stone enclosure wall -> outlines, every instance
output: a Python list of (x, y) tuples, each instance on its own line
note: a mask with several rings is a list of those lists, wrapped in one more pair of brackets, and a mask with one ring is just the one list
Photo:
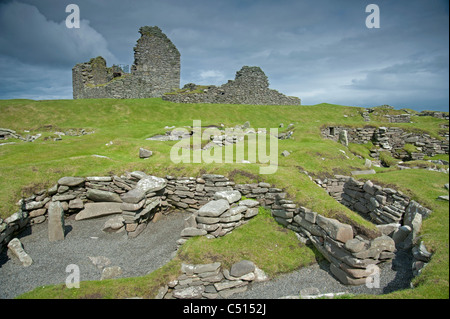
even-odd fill
[[(326, 127), (321, 129), (322, 137), (336, 141), (339, 141), (345, 145), (349, 143), (364, 144), (371, 142), (382, 151), (388, 151), (395, 157), (404, 160), (410, 160), (423, 159), (425, 155), (430, 156), (434, 156), (438, 154), (449, 154), (449, 142), (448, 138), (441, 140), (434, 138), (427, 134), (411, 132), (406, 131), (400, 128), (392, 127), (373, 127), (367, 126), (363, 128), (353, 128), (341, 126), (334, 126), (332, 127)], [(417, 152), (409, 153), (403, 149), (406, 144), (411, 144), (417, 147)], [(378, 151), (375, 151), (370, 155), (375, 158), (379, 157)]]
[(180, 87), (180, 54), (176, 47), (158, 27), (150, 27), (146, 26), (139, 29), (141, 36), (134, 48), (134, 63), (131, 69), (131, 74), (126, 74), (120, 68), (106, 67), (106, 60), (101, 57), (93, 58), (88, 62), (75, 65), (72, 70), (73, 96), (74, 99), (86, 98), (141, 98), (160, 97), (165, 93)]
[[(403, 226), (392, 226), (382, 229), (383, 235), (370, 239), (350, 225), (342, 223), (335, 219), (325, 217), (289, 200), (286, 192), (267, 183), (237, 184), (222, 175), (204, 174), (200, 178), (168, 176), (161, 178), (136, 171), (121, 176), (63, 177), (51, 188), (37, 192), (33, 195), (20, 201), (20, 210), (5, 220), (0, 220), (0, 248), (2, 249), (13, 239), (16, 234), (27, 226), (49, 220), (49, 241), (64, 240), (64, 215), (76, 214), (75, 220), (79, 220), (108, 215), (114, 215), (105, 224), (103, 230), (107, 232), (126, 231), (129, 237), (134, 237), (140, 234), (149, 221), (170, 208), (184, 209), (193, 213), (185, 222), (185, 227), (180, 235), (179, 244), (183, 244), (189, 237), (196, 236), (220, 237), (225, 235), (257, 215), (259, 205), (270, 209), (275, 220), (282, 225), (296, 232), (304, 243), (311, 243), (330, 261), (332, 273), (344, 284), (356, 285), (364, 284), (372, 272), (367, 270), (368, 266), (391, 260), (395, 257), (396, 243), (401, 243), (410, 233), (417, 234), (418, 229), (416, 225), (422, 211), (411, 207), (409, 216), (402, 219), (411, 221)], [(375, 193), (370, 196), (381, 199), (382, 194)], [(413, 225), (405, 236), (399, 233), (408, 231), (407, 225)], [(332, 179), (328, 184), (321, 185), (337, 186)], [(394, 199), (396, 194), (403, 195), (393, 191), (389, 194)], [(369, 183), (361, 188), (367, 191)], [(386, 196), (386, 202), (391, 202), (390, 197)], [(371, 186), (373, 191), (379, 189), (375, 186)], [(380, 189), (388, 196), (386, 189)], [(403, 197), (398, 197), (403, 201), (408, 200)], [(248, 198), (242, 201), (242, 196)]]
[(338, 175), (333, 178), (327, 178), (323, 180), (317, 179), (315, 181), (318, 185), (325, 189), (329, 195), (350, 209), (358, 213), (362, 216), (378, 225), (377, 227), (383, 234), (392, 238), (397, 248), (404, 249), (412, 249), (413, 257), (413, 263), (412, 267), (414, 276), (418, 275), (430, 260), (432, 255), (426, 248), (423, 242), (419, 240), (418, 235), (421, 229), (423, 219), (427, 218), (432, 212), (407, 196), (400, 191), (374, 184), (369, 180), (364, 182), (358, 181), (351, 177)]
[[(407, 218), (405, 220), (405, 214), (413, 210), (419, 209), (420, 216), (424, 218), (428, 217), (431, 211), (421, 206), (400, 191), (374, 184), (369, 180), (365, 182), (359, 181), (351, 177), (338, 175), (333, 178), (327, 178), (323, 180), (316, 179), (316, 182), (327, 191), (329, 195), (350, 209), (357, 212), (368, 220), (378, 225), (396, 223), (404, 223)], [(421, 223), (421, 220), (416, 222)]]
[(410, 114), (402, 114), (398, 115), (387, 115), (385, 116), (390, 123), (409, 123), (411, 122), (411, 118)]
[(221, 85), (220, 87), (210, 86), (198, 93), (199, 89), (195, 84), (191, 84), (184, 88), (184, 92), (174, 92), (163, 95), (163, 100), (179, 103), (211, 103), (234, 104), (269, 105), (300, 105), (301, 102), (299, 98), (295, 97), (286, 96), (273, 89), (269, 89), (269, 83), (267, 77), (259, 67), (252, 67), (244, 66), (241, 70), (237, 71), (235, 80), (229, 80), (228, 83)]
[(223, 268), (220, 262), (208, 264), (199, 264), (195, 265), (189, 264), (182, 264), (181, 268), (182, 274), (177, 279), (170, 282), (161, 288), (156, 298), (159, 299), (208, 299), (227, 298), (236, 293), (242, 292), (246, 291), (250, 282), (260, 282), (268, 279), (264, 272), (257, 267), (254, 263), (248, 260), (243, 260), (232, 265), (230, 269)]

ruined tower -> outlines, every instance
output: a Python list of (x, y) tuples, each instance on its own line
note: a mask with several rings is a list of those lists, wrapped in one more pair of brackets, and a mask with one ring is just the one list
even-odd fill
[(88, 62), (75, 65), (72, 70), (73, 90), (73, 99), (86, 98), (141, 98), (160, 97), (165, 93), (180, 87), (180, 53), (168, 37), (157, 27), (144, 26), (139, 29), (141, 36), (134, 48), (134, 63), (131, 69), (131, 73), (126, 73), (121, 69), (115, 66), (107, 68), (105, 59), (101, 57), (93, 58)]

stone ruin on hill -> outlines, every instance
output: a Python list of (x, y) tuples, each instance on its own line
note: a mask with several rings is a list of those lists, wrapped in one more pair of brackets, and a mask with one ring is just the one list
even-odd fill
[(152, 27), (144, 26), (139, 29), (141, 36), (134, 48), (134, 63), (131, 68), (131, 73), (125, 72), (125, 68), (118, 66), (107, 67), (105, 59), (100, 56), (92, 59), (88, 62), (77, 64), (72, 69), (73, 99), (100, 98), (144, 98), (161, 97), (165, 100), (182, 103), (219, 103), (242, 104), (271, 105), (300, 105), (300, 99), (296, 97), (288, 97), (275, 90), (268, 88), (269, 84), (267, 77), (259, 67), (244, 67), (236, 73), (236, 78), (219, 87), (210, 86), (201, 90), (194, 84), (187, 84), (180, 92), (180, 54), (177, 48), (165, 34), (156, 26)]
[(172, 92), (164, 95), (163, 100), (181, 103), (211, 103), (234, 104), (271, 105), (300, 105), (301, 101), (298, 97), (286, 96), (273, 89), (269, 89), (269, 84), (268, 79), (264, 72), (258, 67), (243, 66), (236, 74), (235, 80), (229, 80), (228, 83), (224, 84), (219, 87), (213, 86), (208, 86), (204, 88), (191, 83), (186, 85), (183, 89), (176, 92)]
[(134, 62), (130, 74), (126, 73), (120, 68), (115, 66), (111, 67), (106, 67), (106, 61), (102, 56), (92, 59), (88, 62), (75, 65), (72, 70), (73, 90), (73, 99), (88, 98), (143, 98), (160, 97), (165, 93), (180, 87), (180, 54), (177, 48), (163, 32), (157, 27), (144, 26), (139, 29), (141, 36), (134, 48)]

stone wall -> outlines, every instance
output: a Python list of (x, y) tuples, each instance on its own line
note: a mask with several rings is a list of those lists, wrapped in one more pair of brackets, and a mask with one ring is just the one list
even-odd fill
[(327, 178), (323, 180), (316, 179), (316, 183), (327, 191), (329, 195), (350, 209), (360, 214), (365, 218), (379, 225), (377, 227), (385, 236), (389, 236), (394, 241), (396, 248), (408, 250), (412, 248), (413, 259), (412, 268), (414, 277), (418, 275), (431, 259), (432, 255), (427, 249), (425, 245), (418, 235), (421, 229), (423, 219), (427, 218), (432, 212), (407, 196), (400, 191), (374, 184), (369, 180), (365, 182), (358, 181), (350, 177), (337, 175), (333, 178)]
[(72, 70), (73, 94), (73, 99), (86, 98), (141, 98), (160, 97), (165, 93), (173, 90), (179, 88), (180, 82), (180, 54), (176, 47), (158, 27), (146, 27), (141, 27), (139, 31), (141, 35), (134, 50), (134, 63), (131, 69), (131, 74), (126, 74), (117, 68), (107, 67), (105, 59), (102, 57), (93, 58), (88, 62), (75, 65)]
[[(430, 156), (434, 156), (438, 154), (449, 154), (449, 142), (448, 137), (442, 140), (434, 138), (427, 134), (413, 132), (409, 132), (403, 129), (394, 127), (374, 127), (368, 126), (361, 128), (353, 128), (341, 126), (334, 126), (332, 127), (326, 127), (321, 129), (322, 137), (336, 141), (339, 141), (339, 137), (342, 132), (346, 131), (346, 143), (365, 144), (371, 141), (377, 147), (379, 151), (388, 151), (395, 157), (403, 160), (422, 159), (425, 155)], [(417, 152), (409, 153), (403, 149), (406, 144), (411, 144), (417, 147)], [(370, 155), (375, 158), (380, 155), (375, 151)], [(344, 145), (345, 142), (341, 141)]]
[(234, 104), (269, 105), (300, 105), (301, 102), (299, 98), (295, 97), (286, 96), (273, 89), (269, 89), (269, 83), (267, 77), (259, 67), (251, 67), (245, 66), (236, 73), (235, 80), (229, 80), (228, 83), (224, 84), (219, 87), (211, 86), (206, 89), (203, 89), (201, 93), (198, 93), (198, 87), (192, 84), (190, 92), (185, 90), (182, 93), (178, 92), (172, 92), (164, 95), (163, 100), (179, 103), (211, 103)]
[(18, 139), (22, 137), (16, 133), (16, 131), (9, 129), (4, 128), (0, 128), (0, 140), (4, 140), (12, 138), (16, 138)]
[[(404, 214), (413, 206), (418, 204), (400, 191), (374, 184), (369, 180), (365, 182), (358, 181), (351, 177), (338, 175), (333, 178), (327, 178), (323, 180), (316, 180), (316, 182), (327, 191), (329, 195), (350, 209), (357, 212), (365, 218), (378, 225), (382, 224), (399, 223), (403, 222)], [(431, 212), (427, 209), (422, 207), (419, 212), (423, 217), (427, 217)]]
[(398, 115), (387, 115), (385, 116), (390, 123), (409, 123), (411, 122), (411, 118), (410, 114), (402, 114)]
[(252, 262), (248, 260), (242, 260), (234, 264), (228, 269), (222, 267), (221, 263), (217, 262), (209, 264), (182, 264), (181, 268), (182, 274), (177, 279), (170, 282), (165, 286), (161, 288), (156, 298), (161, 299), (208, 299), (227, 298), (234, 294), (246, 291), (249, 283), (254, 282), (260, 282), (268, 279), (264, 272), (260, 269)]
[[(64, 222), (60, 216), (76, 213), (75, 220), (113, 215), (105, 224), (103, 230), (107, 232), (126, 231), (129, 237), (134, 237), (140, 234), (152, 218), (171, 208), (184, 209), (193, 213), (186, 221), (179, 243), (183, 244), (186, 239), (193, 236), (204, 236), (217, 237), (224, 236), (258, 214), (258, 207), (263, 206), (270, 209), (275, 220), (282, 225), (296, 232), (304, 243), (312, 243), (331, 263), (331, 271), (342, 283), (352, 285), (364, 284), (371, 272), (366, 270), (368, 266), (391, 260), (394, 256), (397, 244), (419, 232), (422, 213), (420, 205), (407, 205), (404, 226), (390, 226), (389, 231), (382, 229), (383, 236), (371, 239), (354, 227), (334, 219), (325, 217), (289, 200), (286, 192), (267, 183), (236, 184), (222, 175), (204, 174), (198, 178), (168, 176), (161, 178), (137, 171), (118, 176), (76, 177), (63, 177), (51, 188), (40, 191), (18, 203), (20, 210), (4, 220), (0, 220), (0, 249), (4, 248), (15, 235), (27, 226), (44, 222), (52, 214), (52, 210), (56, 207), (56, 222), (49, 226), (49, 240), (64, 240), (64, 232), (60, 238), (51, 239), (50, 234), (64, 229)], [(407, 199), (401, 193), (385, 189), (366, 183), (361, 185), (352, 181), (353, 191), (361, 186), (364, 192), (371, 188), (370, 194), (382, 202), (382, 195), (388, 204), (392, 198), (406, 204)], [(340, 186), (334, 184), (334, 180), (321, 185)], [(344, 185), (341, 198), (346, 193)], [(364, 193), (360, 198), (366, 198)], [(242, 201), (242, 196), (248, 198)]]

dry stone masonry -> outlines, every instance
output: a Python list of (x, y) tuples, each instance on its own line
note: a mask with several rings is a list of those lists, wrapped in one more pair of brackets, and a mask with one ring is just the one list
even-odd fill
[[(325, 138), (340, 142), (345, 145), (349, 143), (364, 144), (372, 142), (377, 149), (372, 152), (371, 156), (375, 158), (379, 158), (379, 151), (385, 151), (389, 152), (396, 158), (404, 160), (413, 160), (422, 159), (426, 156), (434, 156), (438, 154), (449, 154), (449, 143), (448, 134), (441, 139), (437, 139), (432, 137), (428, 134), (409, 132), (403, 129), (394, 127), (376, 127), (368, 126), (361, 128), (354, 128), (339, 126), (332, 127), (326, 127), (321, 129), (321, 135)], [(416, 147), (417, 152), (409, 152), (404, 149), (406, 144), (410, 144)]]
[(258, 67), (253, 67), (245, 66), (236, 72), (235, 80), (231, 80), (219, 87), (211, 86), (201, 89), (194, 84), (188, 84), (179, 92), (172, 92), (164, 95), (163, 100), (179, 103), (211, 103), (234, 104), (269, 105), (300, 105), (301, 100), (296, 97), (286, 96), (273, 89), (269, 89), (269, 84), (268, 79), (264, 72)]
[[(43, 222), (48, 219), (49, 241), (64, 240), (64, 216), (75, 214), (75, 220), (111, 215), (103, 229), (107, 233), (125, 231), (130, 238), (137, 236), (144, 230), (148, 222), (171, 208), (183, 209), (192, 213), (186, 220), (178, 244), (182, 245), (189, 237), (202, 236), (213, 238), (226, 235), (258, 214), (260, 206), (269, 209), (277, 222), (295, 232), (303, 243), (314, 245), (331, 264), (331, 271), (343, 284), (354, 285), (364, 284), (371, 273), (366, 267), (393, 260), (397, 248), (413, 247), (415, 274), (432, 258), (424, 244), (417, 241), (421, 222), (431, 212), (397, 191), (380, 187), (369, 182), (363, 183), (347, 177), (340, 177), (321, 182), (322, 187), (329, 189), (330, 193), (343, 203), (366, 210), (372, 209), (377, 221), (383, 225), (378, 226), (382, 235), (371, 239), (356, 228), (298, 205), (288, 198), (288, 193), (267, 183), (236, 184), (223, 175), (204, 174), (200, 177), (180, 177), (168, 176), (161, 178), (136, 171), (120, 176), (63, 177), (51, 188), (37, 192), (31, 196), (19, 201), (20, 210), (4, 220), (0, 220), (0, 249), (6, 247), (22, 229), (29, 225)], [(176, 288), (178, 284), (170, 286), (173, 298), (182, 298), (190, 293), (206, 298), (226, 295), (222, 290), (246, 286), (241, 275), (227, 277), (223, 271), (226, 283), (205, 281), (199, 272), (178, 280), (188, 280)], [(203, 276), (208, 277), (221, 276), (218, 267)], [(20, 256), (20, 245), (15, 241), (8, 246), (18, 247)], [(204, 288), (194, 288), (198, 284)]]
[(72, 69), (73, 99), (100, 98), (144, 98), (161, 97), (165, 100), (180, 103), (219, 103), (242, 104), (271, 105), (300, 105), (300, 98), (286, 96), (273, 89), (269, 89), (269, 83), (267, 77), (259, 67), (251, 67), (245, 66), (236, 73), (235, 80), (231, 80), (219, 87), (211, 86), (201, 89), (194, 84), (188, 83), (180, 92), (180, 54), (177, 48), (165, 34), (157, 26), (151, 27), (145, 26), (138, 29), (141, 35), (134, 49), (134, 63), (131, 68), (131, 73), (127, 73), (118, 66), (107, 67), (105, 59), (100, 56), (92, 59), (88, 62), (76, 64)]
[(141, 36), (134, 48), (134, 63), (131, 69), (131, 73), (126, 73), (121, 69), (117, 67), (107, 67), (105, 59), (102, 57), (93, 58), (88, 62), (75, 65), (72, 70), (73, 94), (73, 99), (98, 98), (141, 98), (160, 97), (165, 93), (180, 87), (180, 54), (176, 47), (158, 27), (154, 27), (144, 26), (139, 29)]
[(257, 267), (254, 263), (248, 260), (242, 260), (232, 265), (230, 269), (224, 269), (221, 263), (217, 262), (209, 264), (182, 264), (181, 269), (182, 274), (177, 279), (170, 282), (165, 286), (161, 288), (156, 298), (161, 299), (215, 299), (228, 298), (234, 294), (246, 291), (249, 283), (266, 281), (268, 278), (262, 270)]
[(356, 180), (351, 177), (338, 175), (333, 178), (327, 178), (323, 180), (316, 179), (315, 182), (326, 190), (330, 196), (341, 203), (362, 216), (378, 225), (377, 227), (385, 236), (389, 236), (394, 242), (396, 247), (400, 249), (412, 249), (414, 259), (413, 266), (414, 275), (420, 274), (421, 269), (431, 260), (431, 253), (428, 252), (424, 244), (420, 239), (418, 235), (421, 229), (423, 219), (427, 218), (432, 212), (407, 196), (400, 191), (374, 184), (369, 180), (364, 182)]

